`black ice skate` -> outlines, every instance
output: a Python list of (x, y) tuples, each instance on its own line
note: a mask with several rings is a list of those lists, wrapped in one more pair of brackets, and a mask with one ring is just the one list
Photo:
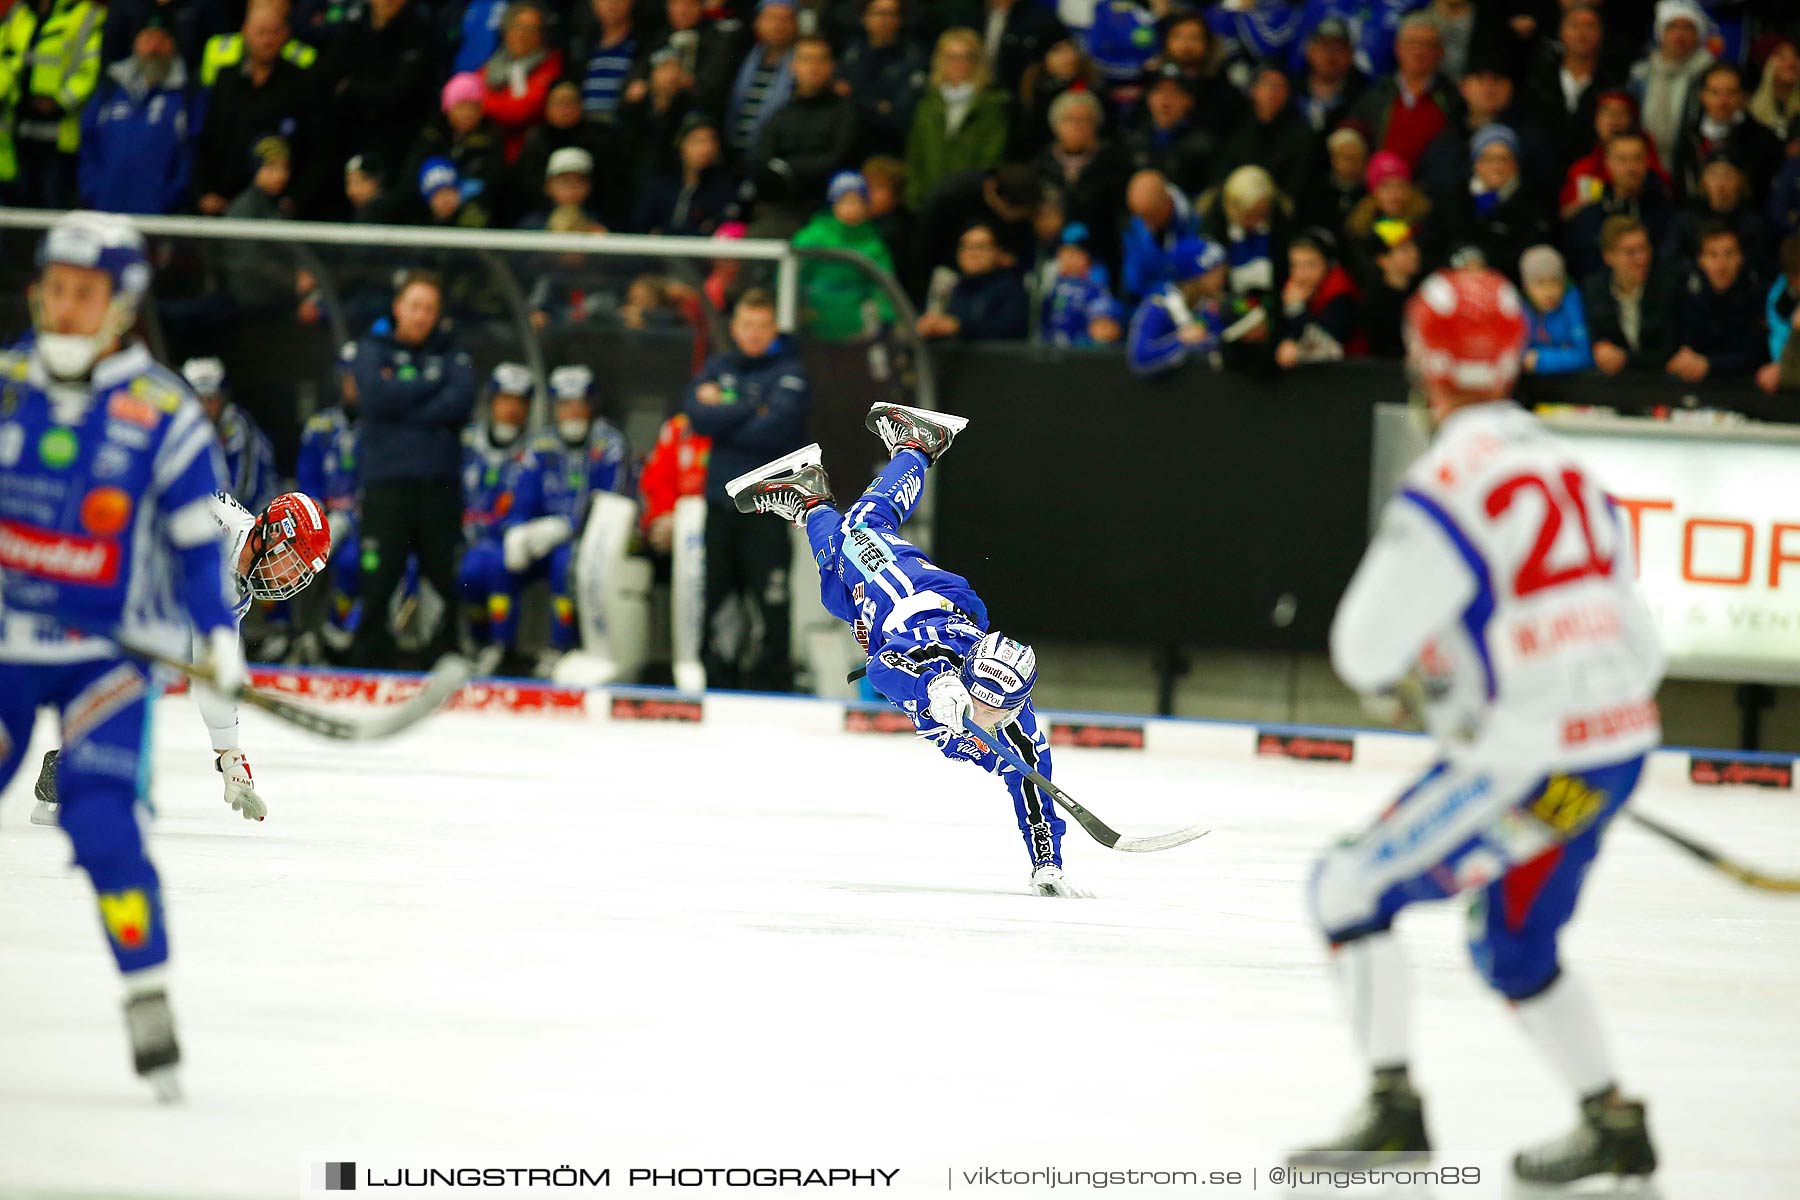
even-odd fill
[(1430, 1156), (1430, 1145), (1423, 1118), (1422, 1100), (1411, 1085), (1404, 1068), (1377, 1070), (1369, 1100), (1353, 1119), (1349, 1128), (1333, 1141), (1295, 1151), (1288, 1157), (1290, 1167), (1351, 1168), (1425, 1162)]
[(891, 455), (904, 448), (912, 448), (922, 453), (934, 464), (949, 447), (957, 433), (967, 426), (968, 418), (890, 403), (876, 403), (871, 408), (865, 422), (868, 429), (880, 436)]
[(773, 461), (729, 481), (725, 489), (741, 513), (772, 513), (796, 525), (804, 525), (806, 511), (819, 505), (833, 502), (828, 479), (821, 466), (821, 447), (816, 442), (782, 458)]
[(59, 802), (56, 789), (55, 766), (59, 750), (46, 751), (34, 789), (35, 803), (30, 816), (31, 824), (55, 827), (58, 823)]
[(154, 987), (130, 996), (125, 1005), (126, 1022), (132, 1046), (135, 1071), (150, 1084), (160, 1102), (171, 1103), (180, 1099), (180, 1091), (175, 1069), (180, 1060), (180, 1051), (175, 1036), (172, 1013), (164, 989)]
[(1581, 1124), (1567, 1136), (1519, 1152), (1512, 1163), (1519, 1182), (1540, 1185), (1567, 1184), (1599, 1175), (1642, 1178), (1653, 1174), (1657, 1161), (1645, 1121), (1645, 1107), (1641, 1102), (1623, 1099), (1610, 1091), (1584, 1099), (1581, 1105)]

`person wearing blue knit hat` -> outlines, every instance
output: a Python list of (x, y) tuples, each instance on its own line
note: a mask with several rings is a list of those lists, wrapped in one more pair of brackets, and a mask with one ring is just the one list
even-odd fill
[(1041, 303), (1040, 326), (1042, 341), (1056, 346), (1087, 346), (1120, 341), (1122, 308), (1106, 287), (1103, 268), (1096, 268), (1088, 226), (1074, 221), (1063, 228), (1055, 259), (1055, 273)]
[(1516, 131), (1502, 123), (1490, 123), (1474, 131), (1469, 149), (1471, 169), (1466, 197), (1452, 211), (1452, 247), (1475, 247), (1486, 262), (1517, 280), (1517, 264), (1527, 247), (1550, 241), (1552, 232), (1549, 214), (1522, 182), (1519, 153), (1520, 141)]
[(1205, 353), (1217, 364), (1221, 341), (1227, 322), (1223, 304), (1229, 269), (1227, 253), (1222, 246), (1201, 236), (1182, 238), (1166, 257), (1170, 282), (1143, 300), (1134, 313), (1127, 340), (1127, 360), (1133, 372), (1143, 378), (1168, 374), (1183, 366), (1194, 353)]
[(487, 211), (474, 199), (480, 189), (462, 175), (454, 162), (449, 157), (433, 156), (425, 159), (420, 166), (417, 178), (419, 195), (424, 207), (423, 224), (454, 227), (481, 228), (488, 224)]

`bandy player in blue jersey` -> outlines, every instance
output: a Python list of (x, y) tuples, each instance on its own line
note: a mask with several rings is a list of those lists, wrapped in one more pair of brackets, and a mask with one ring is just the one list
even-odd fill
[(220, 692), (234, 694), (246, 676), (212, 497), (225, 483), (216, 433), (183, 379), (153, 362), (144, 344), (127, 336), (152, 276), (140, 235), (125, 221), (93, 212), (60, 217), (44, 239), (30, 299), (35, 336), (0, 357), (0, 788), (17, 772), (41, 706), (58, 712), (63, 749), (58, 766), (62, 828), (98, 899), (98, 914), (125, 985), (125, 1014), (136, 1067), (164, 1099), (174, 1098), (178, 1053), (164, 975), (169, 949), (158, 874), (146, 851), (137, 811), (147, 777), (149, 703), (160, 689), (151, 669), (122, 645), (184, 659), (197, 639)]
[(1003, 739), (1045, 778), (1052, 774), (1048, 739), (1030, 700), (1037, 673), (1035, 652), (1023, 643), (988, 630), (987, 608), (966, 579), (938, 567), (897, 532), (921, 499), (926, 469), (947, 450), (967, 419), (880, 402), (871, 409), (866, 424), (889, 448), (891, 462), (847, 510), (835, 507), (816, 443), (730, 481), (726, 489), (740, 511), (775, 514), (805, 529), (820, 570), (823, 603), (829, 612), (851, 624), (868, 657), (868, 677), (873, 686), (913, 720), (917, 732), (951, 759), (974, 763), (1005, 781), (1032, 864), (1031, 886), (1042, 896), (1071, 896), (1062, 871), (1061, 841), (1065, 827), (1048, 796), (1005, 763), (982, 740), (966, 732), (965, 719)]

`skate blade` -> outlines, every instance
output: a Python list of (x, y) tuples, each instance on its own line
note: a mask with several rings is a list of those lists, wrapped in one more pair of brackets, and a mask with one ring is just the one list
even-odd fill
[(967, 427), (971, 419), (939, 411), (885, 402), (881, 402), (871, 407), (871, 413), (880, 410), (893, 410), (907, 413), (948, 428), (953, 434), (958, 433)]
[(162, 1104), (179, 1104), (183, 1098), (176, 1069), (172, 1066), (153, 1069), (143, 1073), (142, 1077), (151, 1087), (156, 1100)]
[(54, 827), (58, 825), (57, 805), (53, 805), (39, 800), (34, 806), (29, 817), (30, 823), (41, 826)]
[(822, 449), (818, 443), (813, 443), (798, 450), (730, 480), (726, 485), (727, 495), (735, 500), (739, 493), (758, 482), (808, 466), (822, 465)]

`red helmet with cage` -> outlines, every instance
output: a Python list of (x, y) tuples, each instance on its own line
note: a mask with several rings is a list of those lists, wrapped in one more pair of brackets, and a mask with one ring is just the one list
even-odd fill
[(1463, 392), (1499, 396), (1508, 391), (1519, 373), (1528, 327), (1523, 303), (1516, 289), (1499, 273), (1487, 268), (1457, 268), (1436, 272), (1423, 281), (1405, 308), (1405, 335), (1409, 366), (1421, 381)]
[(312, 498), (302, 493), (295, 492), (278, 495), (258, 517), (253, 532), (253, 557), (245, 576), (251, 593), (261, 600), (285, 600), (301, 592), (326, 565), (331, 550), (331, 532), (324, 511)]

